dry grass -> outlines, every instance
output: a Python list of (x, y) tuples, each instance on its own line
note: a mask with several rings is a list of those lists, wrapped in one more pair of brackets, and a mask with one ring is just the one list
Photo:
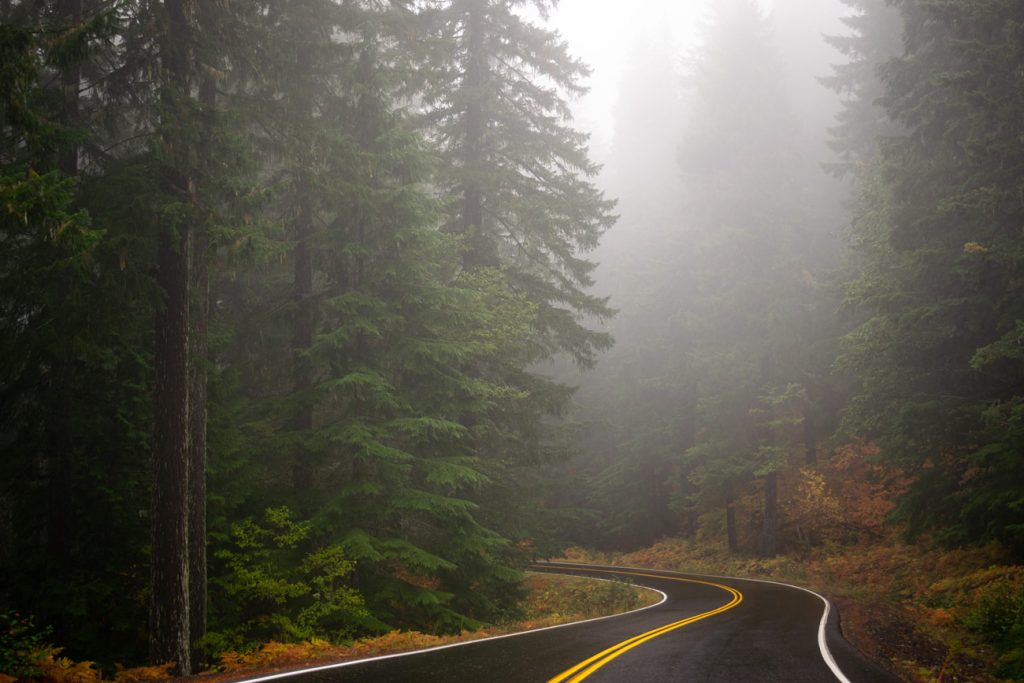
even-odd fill
[(771, 560), (730, 554), (722, 544), (668, 538), (647, 549), (629, 553), (598, 553), (574, 547), (563, 555), (566, 561), (656, 568), (688, 572), (774, 579), (802, 585), (827, 595), (840, 608), (844, 636), (869, 655), (886, 664), (904, 680), (915, 683), (950, 681), (993, 683), (1003, 680), (995, 676), (992, 653), (976, 641), (966, 625), (980, 598), (1008, 584), (1024, 587), (1024, 567), (1006, 565), (1000, 549), (995, 546), (947, 551), (938, 549), (929, 543), (906, 544), (890, 531), (884, 540), (848, 546), (828, 545), (797, 555), (781, 555)]

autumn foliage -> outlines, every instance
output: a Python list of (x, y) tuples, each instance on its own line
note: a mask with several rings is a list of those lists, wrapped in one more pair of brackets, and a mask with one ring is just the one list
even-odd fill
[[(300, 642), (287, 643), (272, 641), (244, 651), (229, 651), (221, 654), (217, 666), (199, 678), (210, 683), (235, 679), (239, 674), (262, 670), (281, 670), (319, 663), (353, 660), (383, 654), (405, 652), (550, 626), (628, 611), (657, 602), (657, 593), (623, 583), (565, 576), (530, 574), (524, 582), (525, 596), (520, 620), (453, 635), (435, 635), (412, 631), (394, 631), (378, 636), (339, 644), (316, 638)], [(76, 662), (60, 656), (60, 649), (43, 643), (34, 633), (21, 639), (27, 648), (18, 652), (29, 668), (19, 670), (19, 677), (0, 674), (0, 683), (30, 680), (46, 683), (138, 683), (171, 679), (173, 664), (127, 669), (119, 667), (110, 678), (93, 661)], [(19, 634), (27, 633), (28, 620), (21, 627)]]
[(779, 579), (805, 585), (828, 595), (841, 609), (843, 634), (864, 651), (887, 663), (905, 680), (919, 682), (966, 680), (980, 683), (1024, 678), (1024, 567), (1010, 564), (1005, 550), (997, 544), (967, 548), (945, 548), (927, 536), (908, 541), (904, 526), (894, 519), (895, 502), (913, 482), (913, 475), (880, 465), (877, 445), (856, 440), (836, 448), (828, 458), (814, 466), (792, 464), (779, 472), (782, 554), (770, 559), (755, 554), (760, 492), (755, 490), (737, 501), (742, 553), (729, 553), (720, 534), (720, 521), (714, 512), (702, 516), (696, 538), (666, 538), (650, 547), (628, 553), (601, 553), (574, 547), (564, 553), (567, 560)]

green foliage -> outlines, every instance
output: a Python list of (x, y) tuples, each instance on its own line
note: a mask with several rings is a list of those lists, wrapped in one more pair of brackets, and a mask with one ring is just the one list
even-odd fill
[[(593, 265), (581, 257), (611, 222), (610, 205), (593, 187), (584, 138), (569, 127), (565, 99), (585, 72), (553, 35), (508, 12), (517, 3), (482, 3), (501, 28), (487, 38), (488, 49), (527, 68), (500, 69), (499, 91), (531, 100), (526, 135), (507, 108), (493, 120), (507, 138), (490, 151), (518, 149), (514, 167), (490, 157), (488, 197), (514, 227), (487, 224), (502, 260), (468, 267), (462, 254), (472, 237), (454, 226), (466, 173), (458, 150), (435, 133), (456, 129), (465, 109), (420, 79), (423, 73), (458, 73), (448, 48), (459, 39), (460, 3), (389, 3), (277, 0), (252, 3), (208, 3), (175, 25), (171, 3), (119, 3), (75, 15), (75, 3), (5, 3), (0, 31), (2, 131), (0, 145), (0, 440), (5, 530), (17, 530), (0, 563), (2, 606), (32, 606), (74, 658), (129, 662), (145, 657), (151, 477), (157, 350), (153, 319), (169, 302), (158, 283), (160, 237), (191, 239), (193, 271), (208, 270), (210, 284), (189, 279), (192, 318), (207, 294), (211, 303), (207, 358), (191, 357), (192, 371), (207, 377), (211, 626), (205, 646), (214, 652), (267, 639), (346, 638), (395, 626), (447, 633), (503, 618), (514, 610), (528, 545), (510, 542), (530, 536), (538, 513), (520, 514), (536, 494), (522, 469), (564, 454), (567, 440), (553, 425), (568, 405), (573, 390), (529, 370), (538, 360), (566, 351), (585, 365), (611, 340), (584, 327), (582, 316), (608, 314), (604, 300), (586, 293)], [(428, 126), (405, 110), (411, 101), (439, 114)], [(442, 47), (408, 37), (444, 34)], [(424, 69), (424, 47), (437, 59)]]
[(445, 231), (462, 236), (464, 264), (470, 268), (503, 266), (508, 285), (538, 308), (532, 324), (535, 360), (565, 352), (585, 367), (593, 364), (596, 352), (609, 348), (611, 337), (581, 325), (583, 316), (599, 319), (611, 316), (606, 300), (586, 293), (595, 264), (584, 258), (614, 221), (611, 203), (591, 183), (599, 168), (588, 159), (585, 136), (572, 129), (568, 98), (585, 92), (582, 82), (589, 69), (571, 56), (555, 32), (526, 18), (518, 9), (528, 4), (545, 16), (554, 4), (548, 0), (527, 3), (522, 0), (477, 0), (458, 2), (430, 0), (432, 25), (425, 27), (438, 38), (428, 43), (423, 120), (439, 141), (443, 164), (437, 177), (449, 201)]
[(51, 633), (49, 629), (40, 629), (35, 626), (33, 617), (14, 613), (2, 613), (0, 617), (0, 673), (17, 678), (30, 678), (43, 674), (39, 664), (46, 655), (46, 641)]
[[(887, 93), (881, 101), (889, 118), (903, 129), (883, 142), (878, 159), (862, 166), (858, 175), (862, 193), (856, 204), (851, 235), (853, 254), (845, 292), (857, 326), (845, 339), (841, 362), (857, 385), (846, 419), (847, 430), (877, 437), (887, 463), (913, 473), (916, 479), (897, 510), (912, 534), (932, 529), (952, 545), (999, 540), (1021, 554), (1020, 469), (1009, 453), (1018, 448), (1017, 407), (1022, 391), (1022, 357), (1015, 351), (1022, 311), (1015, 287), (1021, 272), (1019, 222), (1019, 175), (1006, 170), (1021, 156), (1021, 139), (1017, 131), (1021, 85), (1010, 77), (1020, 66), (1020, 9), (1014, 2), (905, 2), (898, 4), (905, 27), (904, 54), (879, 70)], [(858, 51), (865, 56), (889, 40), (876, 17), (866, 15)]]
[(280, 642), (300, 642), (319, 638), (339, 643), (358, 633), (368, 616), (362, 596), (351, 584), (355, 564), (340, 545), (318, 546), (313, 539), (309, 522), (296, 521), (288, 507), (267, 509), (262, 523), (247, 519), (232, 526), (230, 542), (214, 552), (221, 570), (211, 583), (215, 622), (203, 643), (213, 656), (227, 650), (247, 649), (272, 640)]
[(1024, 588), (1005, 580), (995, 582), (987, 588), (970, 610), (964, 620), (969, 629), (986, 643), (994, 648), (998, 657), (998, 668), (995, 674), (1015, 680), (1024, 680)]

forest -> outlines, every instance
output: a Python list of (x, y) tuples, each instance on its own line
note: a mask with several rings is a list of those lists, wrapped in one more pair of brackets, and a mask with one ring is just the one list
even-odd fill
[[(700, 3), (693, 35), (674, 34), (653, 3), (638, 34), (617, 34), (626, 56), (606, 132), (584, 129), (577, 119), (596, 71), (577, 55), (554, 0), (0, 0), (0, 680), (91, 680), (145, 664), (177, 677), (198, 673), (270, 643), (350, 643), (390, 633), (457, 634), (509, 622), (523, 614), (525, 569), (537, 558), (574, 557), (780, 577), (829, 590), (851, 622), (854, 640), (907, 680), (1024, 681), (1024, 2), (1006, 0), (732, 0)], [(86, 661), (73, 679), (46, 669)]]

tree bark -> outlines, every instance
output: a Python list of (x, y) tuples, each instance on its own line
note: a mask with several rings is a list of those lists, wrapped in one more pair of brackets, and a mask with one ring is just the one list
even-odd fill
[(738, 552), (738, 545), (734, 501), (733, 485), (730, 480), (726, 485), (725, 498), (726, 515), (727, 537), (728, 548), (730, 552)]
[(778, 514), (777, 495), (777, 473), (773, 471), (764, 476), (764, 517), (762, 531), (761, 553), (763, 557), (771, 558), (777, 555)]
[[(208, 339), (210, 308), (209, 249), (210, 238), (208, 225), (204, 222), (196, 226), (192, 248), (192, 322), (190, 394), (189, 511), (189, 575), (191, 658), (192, 670), (198, 670), (202, 663), (203, 653), (196, 643), (206, 634), (207, 618), (207, 449), (209, 345)], [(204, 118), (204, 133), (208, 138), (212, 136), (216, 115), (216, 81), (210, 70), (203, 74), (199, 90), (199, 98)]]
[[(73, 477), (74, 461), (71, 438), (72, 393), (69, 388), (74, 376), (73, 360), (58, 359), (51, 373), (51, 391), (54, 398), (47, 433), (48, 494), (47, 517), (47, 555), (48, 571), (55, 572), (54, 579), (59, 581), (60, 571), (70, 564), (70, 549), (72, 533), (72, 498), (74, 494)], [(79, 86), (82, 69), (76, 64), (64, 68), (61, 73), (62, 97), (61, 123), (68, 127), (76, 126), (79, 116)], [(71, 143), (58, 152), (58, 168), (66, 177), (78, 176), (78, 146)], [(64, 26), (75, 26), (81, 21), (84, 0), (62, 0), (59, 21)]]
[(155, 350), (156, 394), (154, 439), (154, 484), (152, 513), (150, 661), (156, 664), (175, 661), (179, 675), (190, 674), (191, 643), (189, 613), (188, 474), (188, 337), (189, 313), (188, 276), (189, 247), (187, 238), (178, 238), (165, 228), (160, 238), (157, 281), (164, 298), (155, 320), (156, 342)]
[[(191, 674), (191, 650), (189, 528), (190, 417), (189, 412), (190, 376), (189, 367), (191, 226), (160, 226), (156, 281), (164, 297), (155, 317), (155, 413), (153, 467), (154, 485), (151, 521), (152, 538), (151, 559), (150, 659), (154, 664), (174, 662), (176, 675)], [(166, 75), (164, 105), (164, 144), (177, 160), (187, 158), (183, 153), (188, 141), (175, 139), (174, 130), (181, 130), (182, 107), (178, 99), (191, 97), (192, 49), (193, 35), (190, 16), (191, 0), (163, 0), (167, 29), (160, 46), (160, 60)], [(166, 190), (183, 202), (190, 202), (195, 191), (190, 176), (178, 160), (176, 169), (168, 173)]]
[(207, 413), (208, 377), (209, 273), (206, 255), (209, 238), (203, 230), (197, 234), (192, 247), (192, 277), (193, 299), (189, 402), (189, 519), (188, 528), (189, 556), (190, 636), (193, 646), (191, 654), (192, 667), (195, 671), (201, 663), (202, 653), (193, 645), (205, 634), (207, 606), (207, 521), (206, 517)]

